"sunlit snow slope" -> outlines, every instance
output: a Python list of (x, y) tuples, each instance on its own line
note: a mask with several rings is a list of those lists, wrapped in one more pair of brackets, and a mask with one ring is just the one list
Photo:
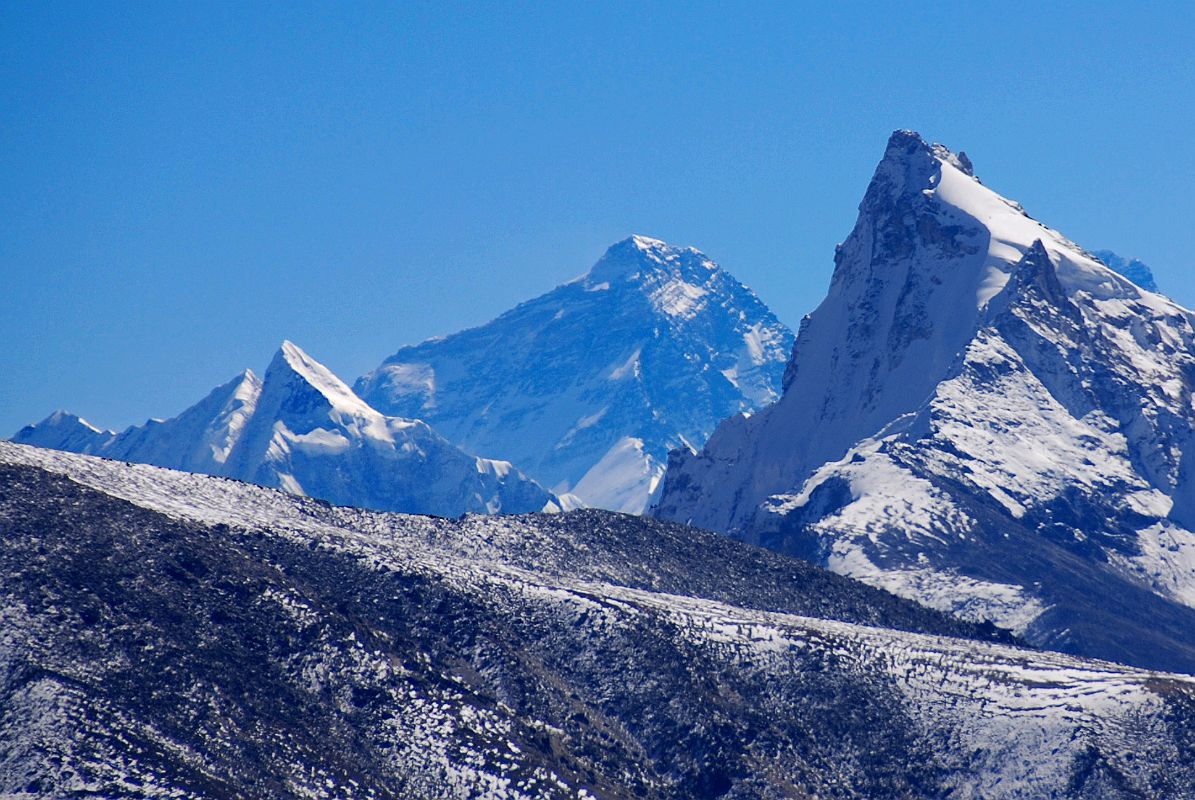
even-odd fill
[(1195, 351), (1192, 313), (1130, 282), (978, 181), (968, 160), (909, 132), (894, 133), (860, 207), (856, 228), (838, 249), (829, 295), (802, 324), (779, 402), (749, 419), (728, 419), (697, 455), (679, 454), (668, 470), (657, 513), (803, 556), (837, 571), (971, 619), (989, 618), (1053, 649), (1195, 672), (1195, 408)]
[(642, 512), (658, 483), (671, 448), (700, 447), (721, 419), (759, 408), (778, 398), (784, 364), (791, 350), (792, 334), (747, 287), (695, 249), (676, 247), (637, 235), (611, 247), (586, 275), (516, 307), (486, 325), (401, 349), (356, 384), (357, 393), (383, 412), (422, 419), (467, 451), (507, 459), (556, 493), (574, 495), (588, 505), (634, 513)]
[(791, 559), (677, 525), (594, 510), (562, 515), (441, 520), (339, 508), (233, 481), (0, 442), (0, 771), (0, 793), (6, 796), (431, 798), (502, 797), (782, 798), (787, 797), (1179, 798), (1195, 794), (1195, 679), (940, 634), (985, 635), (946, 617)]

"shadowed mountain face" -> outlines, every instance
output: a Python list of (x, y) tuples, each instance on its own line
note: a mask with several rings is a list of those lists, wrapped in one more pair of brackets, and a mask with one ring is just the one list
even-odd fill
[(366, 404), (330, 371), (291, 342), (284, 342), (260, 380), (250, 370), (212, 391), (205, 399), (170, 420), (152, 420), (119, 433), (99, 430), (77, 416), (60, 412), (17, 433), (14, 442), (243, 480), (331, 502), (385, 510), (453, 516), (468, 512), (537, 512), (556, 505), (556, 498), (506, 462), (479, 458), (461, 451), (421, 421), (385, 416)]
[(589, 506), (640, 513), (655, 489), (671, 449), (700, 447), (722, 418), (767, 405), (778, 397), (784, 364), (791, 349), (792, 334), (750, 290), (700, 252), (637, 235), (612, 246), (585, 276), (522, 304), (485, 325), (400, 350), (355, 384), (356, 393), (385, 413), (422, 419), (466, 451), (509, 460), (556, 494), (572, 493)]
[(838, 250), (829, 295), (802, 325), (786, 374), (782, 400), (757, 415), (725, 421), (699, 454), (678, 453), (669, 467), (656, 512), (660, 518), (696, 524), (802, 557), (965, 618), (992, 620), (1045, 647), (1159, 668), (1195, 671), (1195, 405), (1195, 315), (1134, 284), (978, 181), (968, 160), (907, 131), (894, 134), (863, 200), (855, 228)]
[(1194, 792), (1195, 680), (980, 641), (993, 634), (782, 556), (681, 526), (600, 511), (451, 521), (337, 508), (237, 482), (0, 443), (0, 592), (5, 610), (0, 619), (0, 792), (7, 796), (461, 797), (908, 797), (1063, 798), (1182, 797)]

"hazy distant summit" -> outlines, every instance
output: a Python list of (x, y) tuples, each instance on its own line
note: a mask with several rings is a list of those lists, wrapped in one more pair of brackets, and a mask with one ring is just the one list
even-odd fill
[(722, 418), (763, 407), (776, 400), (793, 336), (753, 292), (695, 248), (672, 246), (651, 237), (634, 236), (613, 245), (585, 275), (516, 307), (486, 325), (401, 349), (356, 383), (357, 393), (385, 413), (422, 419), (467, 451), (506, 458), (557, 494), (573, 494), (589, 505), (636, 513), (644, 509), (659, 480), (671, 448), (699, 448)]
[(1110, 250), (1097, 250), (1092, 253), (1103, 263), (1144, 289), (1155, 292), (1159, 291), (1153, 273), (1149, 266), (1137, 259), (1127, 259)]

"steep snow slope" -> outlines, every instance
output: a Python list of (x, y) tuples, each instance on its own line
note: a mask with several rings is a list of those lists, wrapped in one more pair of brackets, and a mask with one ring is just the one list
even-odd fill
[(780, 402), (749, 419), (735, 418), (722, 425), (699, 455), (678, 454), (668, 471), (656, 514), (665, 519), (689, 521), (812, 559), (840, 572), (970, 618), (990, 618), (1052, 648), (1195, 672), (1195, 487), (1193, 315), (1167, 299), (1139, 288), (977, 181), (967, 159), (906, 131), (893, 136), (863, 201), (855, 229), (839, 248), (829, 294), (800, 330)]
[(1195, 679), (971, 640), (860, 625), (856, 614), (930, 631), (960, 624), (802, 564), (693, 530), (608, 512), (449, 521), (335, 508), (237, 482), (0, 443), (0, 519), (7, 545), (0, 554), (0, 697), (0, 792), (45, 798), (87, 792), (105, 796), (378, 797), (896, 797), (1075, 798), (1182, 797), (1195, 793)]
[(663, 471), (669, 449), (700, 446), (722, 418), (767, 405), (778, 396), (783, 368), (793, 337), (753, 293), (697, 250), (672, 246), (638, 235), (611, 247), (586, 275), (517, 307), (483, 326), (401, 349), (356, 384), (357, 393), (382, 412), (423, 419), (462, 448), (483, 455), (504, 457), (559, 494), (572, 493), (589, 505), (634, 513), (642, 512)]
[(341, 380), (291, 342), (284, 342), (260, 381), (250, 370), (216, 389), (197, 404), (169, 421), (152, 420), (119, 433), (100, 431), (79, 418), (59, 412), (14, 436), (17, 442), (239, 479), (337, 503), (387, 510), (455, 516), (467, 512), (536, 512), (556, 503), (549, 493), (504, 462), (478, 458), (462, 452), (420, 421), (384, 416), (357, 397)]

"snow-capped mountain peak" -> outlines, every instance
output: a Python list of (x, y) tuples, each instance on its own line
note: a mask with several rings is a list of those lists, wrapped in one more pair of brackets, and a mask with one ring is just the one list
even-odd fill
[(92, 453), (100, 444), (109, 440), (115, 436), (115, 432), (101, 429), (75, 414), (62, 410), (57, 410), (38, 423), (24, 427), (15, 437), (19, 441), (36, 446), (60, 448), (82, 453)]
[(699, 251), (636, 234), (611, 246), (587, 274), (522, 304), (484, 326), (401, 349), (354, 385), (365, 401), (388, 414), (425, 419), (465, 450), (508, 459), (558, 494), (573, 493), (589, 505), (635, 513), (643, 510), (657, 485), (670, 448), (700, 446), (720, 419), (758, 408), (778, 397), (779, 379), (793, 336), (752, 292)]
[[(909, 131), (894, 133), (861, 204), (855, 228), (835, 253), (835, 269), (827, 297), (803, 323), (786, 370), (783, 398), (758, 414), (725, 422), (696, 456), (678, 455), (669, 465), (656, 514), (727, 532), (817, 560), (839, 571), (956, 613), (990, 618), (1043, 643), (1112, 658), (1129, 658), (1135, 646), (1164, 660), (1189, 647), (1195, 591), (1195, 408), (1195, 314), (1134, 284), (976, 179), (969, 162)], [(1144, 613), (1151, 618), (1153, 643), (1140, 642)]]
[(268, 367), (263, 380), (262, 404), (275, 427), (280, 423), (297, 426), (300, 433), (307, 433), (303, 429), (313, 425), (317, 427), (330, 420), (351, 430), (354, 435), (389, 444), (394, 442), (388, 419), (358, 397), (350, 388), (325, 366), (314, 359), (292, 342), (284, 341)]
[(674, 247), (658, 239), (639, 235), (634, 235), (609, 247), (606, 252), (580, 280), (588, 289), (595, 291), (609, 288), (610, 284), (629, 281), (633, 282), (657, 284), (669, 280), (694, 280), (699, 283), (709, 279), (709, 274), (718, 270), (718, 266), (697, 249), (690, 247)]
[(42, 423), (54, 426), (78, 426), (94, 433), (101, 433), (106, 432), (79, 416), (64, 410), (56, 410), (45, 419)]
[(353, 393), (349, 387), (322, 364), (316, 361), (291, 341), (285, 339), (276, 353), (266, 373), (266, 381), (282, 373), (290, 373), (300, 378), (304, 384), (314, 390), (327, 401), (336, 412), (367, 416), (381, 416)]

